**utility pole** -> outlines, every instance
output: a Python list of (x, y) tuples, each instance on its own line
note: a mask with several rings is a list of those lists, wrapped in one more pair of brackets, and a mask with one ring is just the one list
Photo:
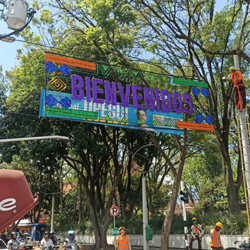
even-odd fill
[[(186, 209), (184, 200), (182, 200), (183, 216), (184, 228), (185, 238), (185, 242), (186, 250), (188, 250), (189, 249), (187, 237), (188, 232), (187, 227), (187, 222), (186, 213)], [(181, 191), (185, 190), (184, 189), (184, 183), (185, 182), (181, 181)]]
[(145, 171), (143, 171), (142, 178), (142, 199), (143, 207), (142, 205), (143, 213), (143, 250), (148, 250), (149, 248), (149, 241), (146, 240), (146, 228), (148, 225), (148, 216), (147, 205), (146, 188), (146, 176), (147, 172)]
[(54, 229), (54, 215), (55, 201), (55, 195), (56, 194), (52, 193), (52, 201), (51, 216), (51, 231), (55, 230)]
[[(249, 215), (250, 211), (249, 212), (250, 196), (250, 153), (249, 138), (249, 134), (246, 116), (246, 111), (245, 109), (239, 110), (240, 109), (237, 110), (239, 117), (239, 127), (241, 127), (237, 130), (240, 131), (239, 138), (240, 136), (241, 142), (239, 140), (240, 145), (241, 155), (242, 166), (244, 189), (245, 194), (247, 213), (248, 217), (248, 221), (249, 235), (250, 233), (250, 219)], [(234, 61), (234, 66), (236, 70), (240, 70), (239, 65), (238, 55), (233, 55)], [(241, 97), (240, 99), (241, 103), (242, 103)], [(235, 48), (235, 44), (234, 42), (234, 46)]]
[[(149, 250), (149, 242), (146, 238), (146, 229), (148, 225), (148, 216), (147, 203), (146, 186), (146, 176), (147, 172), (145, 171), (143, 171), (142, 174), (142, 203), (143, 221), (143, 250)], [(143, 148), (150, 146), (154, 146), (156, 145), (149, 143), (151, 144), (148, 144), (144, 145), (135, 151), (136, 152), (132, 154), (131, 167), (132, 165), (133, 159), (136, 154)], [(143, 157), (147, 159), (147, 158), (143, 156)]]

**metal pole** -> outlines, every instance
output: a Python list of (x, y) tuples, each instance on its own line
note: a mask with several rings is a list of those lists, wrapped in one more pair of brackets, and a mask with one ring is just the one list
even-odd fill
[(146, 228), (148, 224), (148, 213), (147, 208), (146, 191), (146, 173), (148, 172), (143, 172), (142, 179), (142, 201), (143, 207), (142, 205), (143, 213), (143, 250), (148, 250), (149, 248), (149, 243), (146, 239)]
[[(243, 185), (245, 197), (247, 213), (248, 223), (249, 236), (250, 234), (250, 223), (249, 206), (248, 193), (246, 183), (244, 164), (244, 160), (243, 155), (241, 135), (239, 121), (240, 123), (239, 119), (240, 120), (237, 116), (237, 127), (239, 143), (240, 152), (241, 159), (241, 163), (243, 179)], [(249, 124), (248, 127), (249, 129)], [(248, 119), (247, 120), (248, 122)], [(250, 132), (249, 133), (250, 135)]]
[(51, 231), (54, 230), (54, 214), (55, 200), (55, 196), (56, 195), (52, 194), (52, 201), (51, 216)]
[[(238, 55), (233, 55), (234, 62), (234, 66), (236, 70), (240, 70), (239, 64)], [(233, 42), (233, 46), (236, 50), (236, 44), (237, 43)]]
[(250, 204), (250, 151), (248, 134), (248, 130), (246, 122), (245, 110), (239, 112), (240, 132), (241, 133), (242, 145), (243, 156), (245, 173), (245, 178), (247, 190), (248, 198), (248, 204)]
[[(188, 230), (187, 229), (187, 223), (186, 214), (186, 210), (184, 201), (182, 201), (183, 215), (184, 228), (185, 238), (185, 242), (186, 250), (188, 250), (189, 249), (187, 237)], [(184, 183), (185, 182), (181, 181), (181, 189), (183, 192), (184, 188)]]
[[(148, 225), (148, 214), (147, 207), (146, 190), (146, 179), (145, 179), (147, 172), (143, 171), (142, 176), (142, 203), (143, 221), (143, 250), (148, 250), (149, 248), (149, 241), (146, 240), (146, 228)], [(156, 145), (149, 143), (151, 144), (147, 144), (141, 147), (132, 154), (131, 166), (132, 166), (133, 158), (137, 153), (140, 150), (145, 147), (150, 146), (154, 146)]]
[[(248, 204), (250, 204), (250, 152), (249, 141), (247, 124), (245, 112), (245, 110), (241, 110), (243, 111), (239, 111), (240, 133), (241, 133), (242, 145), (243, 156), (245, 173), (245, 178), (247, 190), (248, 200)], [(235, 55), (233, 56), (234, 60), (234, 65), (236, 70), (239, 70), (239, 64), (238, 55)], [(234, 42), (234, 44), (233, 43), (235, 49), (236, 46)]]

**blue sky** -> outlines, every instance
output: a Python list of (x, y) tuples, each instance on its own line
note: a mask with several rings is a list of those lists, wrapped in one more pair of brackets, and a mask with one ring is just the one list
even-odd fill
[[(21, 48), (23, 44), (24, 43), (19, 42), (9, 43), (1, 41), (0, 42), (0, 48), (1, 52), (0, 61), (0, 65), (2, 65), (4, 72), (5, 70), (9, 70), (13, 67), (18, 66), (18, 60), (15, 59), (15, 58), (17, 54), (17, 49)], [(0, 20), (0, 33), (1, 35), (6, 34), (8, 34), (12, 31), (8, 29), (7, 28), (7, 23), (2, 20)]]
[[(1, 55), (0, 58), (0, 64), (3, 68), (3, 72), (7, 71), (5, 70), (10, 70), (15, 67), (19, 65), (19, 63), (17, 59), (16, 60), (17, 50), (20, 49), (23, 45), (23, 43), (18, 41), (16, 41), (13, 43), (9, 43), (1, 41), (0, 42)], [(0, 20), (0, 34), (7, 34), (11, 32), (11, 30), (7, 29), (7, 23), (2, 20)], [(217, 0), (216, 9), (221, 10), (227, 1), (225, 0)]]

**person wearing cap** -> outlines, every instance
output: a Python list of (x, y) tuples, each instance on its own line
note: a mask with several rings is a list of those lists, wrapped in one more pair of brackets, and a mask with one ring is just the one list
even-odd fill
[(203, 230), (201, 225), (197, 223), (197, 218), (195, 217), (192, 218), (193, 225), (191, 227), (191, 235), (190, 240), (189, 249), (192, 250), (193, 243), (196, 239), (198, 242), (198, 249), (201, 250), (201, 247), (202, 237), (204, 233), (204, 230)]
[(57, 238), (55, 234), (55, 232), (56, 231), (52, 230), (50, 232), (50, 238), (55, 246), (56, 244), (57, 246)]
[[(227, 76), (224, 76), (222, 79), (226, 81), (231, 81), (234, 86), (235, 98), (237, 108), (242, 109), (240, 108), (245, 109), (246, 104), (246, 100), (245, 83), (241, 72), (235, 69), (233, 66), (229, 68), (229, 69), (231, 73)], [(242, 106), (240, 105), (240, 101), (242, 102)]]
[(210, 237), (211, 237), (210, 241), (210, 245), (213, 250), (222, 250), (224, 249), (222, 244), (221, 242), (220, 231), (223, 227), (222, 223), (221, 222), (217, 222), (215, 225), (215, 226), (210, 232)]
[(17, 238), (17, 239), (20, 243), (25, 241), (25, 238), (24, 233), (21, 229), (21, 231), (19, 231)]
[(64, 242), (63, 247), (66, 250), (70, 250), (73, 248), (71, 247), (78, 246), (75, 238), (75, 231), (73, 230), (69, 230), (67, 234), (67, 237)]
[(49, 237), (50, 235), (49, 236), (49, 231), (45, 231), (44, 234), (44, 238), (41, 240), (40, 245), (40, 249), (51, 249), (55, 246), (54, 245), (52, 241)]
[(11, 239), (8, 241), (7, 246), (8, 250), (15, 250), (22, 249), (20, 245), (20, 243), (17, 239), (17, 234), (16, 232), (12, 232), (11, 235)]
[(119, 235), (115, 240), (115, 247), (118, 249), (127, 250), (131, 250), (131, 245), (129, 240), (129, 236), (125, 234), (125, 227), (120, 227), (119, 230)]

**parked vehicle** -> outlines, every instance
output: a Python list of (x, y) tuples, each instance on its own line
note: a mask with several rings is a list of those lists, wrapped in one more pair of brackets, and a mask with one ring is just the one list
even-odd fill
[(1, 239), (0, 240), (0, 250), (7, 250), (7, 246), (5, 242)]
[(32, 249), (33, 247), (33, 239), (30, 234), (25, 232), (24, 234), (25, 238), (24, 240), (26, 247), (25, 245), (26, 249)]
[(25, 242), (21, 242), (20, 245), (22, 249), (22, 250), (26, 250), (26, 243)]
[(238, 246), (235, 247), (229, 247), (224, 250), (250, 250), (250, 238), (249, 240), (241, 241), (235, 241), (234, 244)]

